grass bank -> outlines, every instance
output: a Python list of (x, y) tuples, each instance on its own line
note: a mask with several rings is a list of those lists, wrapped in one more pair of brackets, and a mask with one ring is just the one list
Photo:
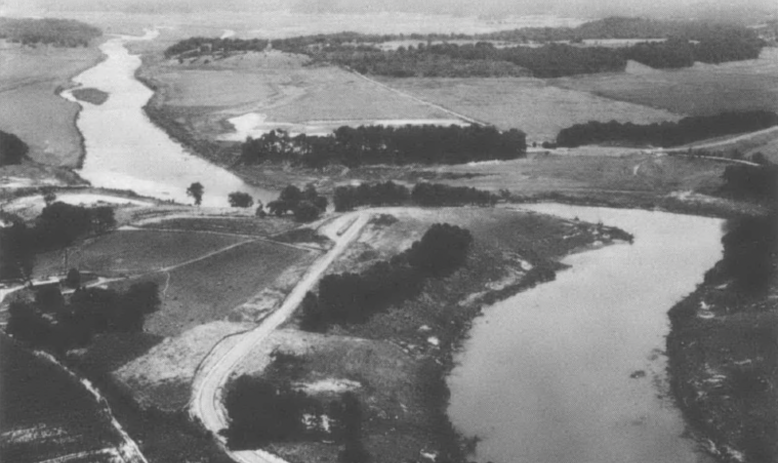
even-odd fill
[[(454, 366), (456, 353), (469, 332), (472, 321), (493, 303), (554, 278), (556, 271), (565, 267), (558, 260), (571, 253), (587, 248), (598, 240), (609, 243), (617, 230), (532, 213), (488, 208), (451, 208), (437, 209), (387, 208), (385, 216), (366, 227), (361, 236), (333, 266), (331, 273), (358, 271), (395, 254), (421, 235), (434, 222), (447, 222), (470, 229), (475, 240), (465, 265), (450, 276), (427, 280), (419, 296), (374, 315), (364, 323), (331, 327), (325, 336), (296, 331), (298, 321), (292, 321), (278, 336), (288, 338), (278, 348), (301, 358), (301, 367), (290, 372), (267, 370), (244, 365), (242, 371), (265, 376), (269, 379), (311, 384), (358, 384), (356, 392), (364, 406), (363, 440), (375, 463), (420, 460), (422, 452), (436, 454), (438, 461), (465, 462), (474, 442), (473, 437), (459, 435), (447, 416), (449, 392), (446, 380)], [(268, 449), (293, 463), (323, 463), (337, 457), (339, 446), (322, 440), (273, 443)], [(324, 397), (333, 397), (330, 390)]]

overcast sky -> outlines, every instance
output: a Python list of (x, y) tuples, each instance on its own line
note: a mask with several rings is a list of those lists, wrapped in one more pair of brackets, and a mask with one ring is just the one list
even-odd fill
[(778, 0), (0, 0), (0, 11), (13, 12), (49, 10), (103, 10), (147, 12), (184, 11), (205, 11), (212, 9), (240, 11), (251, 10), (287, 10), (312, 13), (337, 12), (395, 11), (421, 13), (445, 13), (461, 15), (540, 14), (545, 13), (565, 16), (594, 17), (611, 14), (632, 15), (668, 15), (678, 13), (687, 15), (691, 12), (705, 13), (722, 9), (730, 10), (734, 8), (744, 11), (760, 10), (778, 14)]

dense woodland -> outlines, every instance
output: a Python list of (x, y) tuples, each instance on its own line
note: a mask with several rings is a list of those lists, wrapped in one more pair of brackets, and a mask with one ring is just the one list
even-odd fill
[(261, 39), (253, 39), (245, 40), (241, 39), (225, 38), (192, 37), (178, 42), (165, 50), (164, 53), (165, 58), (192, 58), (198, 56), (220, 54), (226, 55), (231, 53), (253, 51), (263, 51), (268, 47), (269, 41)]
[[(299, 390), (295, 390), (287, 381), (277, 384), (264, 379), (243, 375), (230, 384), (226, 393), (225, 406), (230, 418), (230, 426), (224, 433), (227, 438), (229, 447), (234, 450), (254, 449), (272, 442), (295, 441), (310, 439), (325, 439), (338, 442), (345, 442), (347, 446), (361, 443), (362, 409), (358, 398), (352, 392), (346, 392), (339, 397), (328, 401), (311, 396)], [(287, 355), (275, 353), (275, 359), (270, 368), (276, 368), (280, 358), (287, 362), (296, 362), (295, 358), (288, 359)]]
[(10, 316), (7, 331), (17, 339), (36, 347), (48, 348), (58, 352), (88, 345), (94, 336), (101, 333), (116, 332), (137, 332), (142, 330), (145, 316), (158, 310), (161, 303), (159, 297), (157, 284), (153, 282), (140, 282), (132, 285), (126, 292), (120, 293), (112, 289), (78, 287), (67, 302), (57, 286), (51, 286), (35, 289), (34, 300), (19, 300), (11, 302), (9, 309)]
[(332, 324), (362, 323), (368, 320), (373, 314), (418, 295), (423, 288), (426, 279), (445, 276), (455, 271), (465, 263), (473, 238), (468, 230), (448, 224), (433, 224), (419, 241), (414, 242), (410, 248), (386, 261), (379, 261), (360, 274), (349, 272), (325, 276), (320, 282), (318, 295), (309, 292), (303, 301), (301, 327), (307, 331), (323, 332)]
[(521, 131), (514, 129), (502, 133), (493, 126), (454, 126), (444, 127), (431, 125), (395, 127), (379, 126), (344, 127), (337, 128), (332, 136), (310, 136), (302, 134), (293, 137), (284, 131), (272, 131), (256, 139), (249, 139), (242, 144), (240, 161), (246, 164), (259, 164), (265, 162), (287, 162), (308, 167), (321, 167), (332, 164), (340, 164), (350, 167), (380, 164), (454, 164), (475, 161), (516, 159), (526, 154), (526, 135)]
[[(676, 68), (692, 66), (694, 62), (717, 63), (758, 58), (764, 43), (753, 30), (732, 26), (719, 26), (690, 22), (669, 22), (622, 18), (612, 18), (582, 25), (578, 28), (556, 28), (524, 29), (478, 36), (450, 36), (452, 40), (470, 39), (478, 42), (461, 44), (447, 43), (448, 38), (432, 35), (426, 37), (427, 42), (391, 50), (380, 49), (378, 40), (414, 39), (414, 36), (363, 36), (352, 33), (296, 37), (273, 41), (273, 47), (283, 51), (310, 55), (315, 61), (330, 62), (355, 70), (360, 73), (396, 77), (485, 77), (531, 75), (535, 77), (550, 78), (582, 74), (624, 71), (628, 59), (656, 68)], [(663, 42), (648, 42), (616, 48), (576, 45), (585, 39), (631, 38), (668, 39)], [(530, 42), (546, 44), (538, 47), (520, 46), (495, 46), (494, 40), (513, 42)]]
[[(302, 36), (273, 40), (271, 47), (285, 52), (308, 55), (316, 62), (333, 63), (364, 74), (398, 77), (511, 77), (531, 75), (542, 79), (583, 74), (624, 71), (628, 60), (633, 60), (654, 68), (678, 68), (692, 66), (694, 62), (717, 63), (757, 58), (765, 44), (752, 29), (690, 21), (666, 21), (615, 17), (590, 22), (574, 28), (527, 28), (476, 35), (456, 34), (395, 34), (379, 35), (348, 32)], [(268, 41), (257, 39), (248, 40), (195, 37), (177, 43), (164, 51), (167, 58), (183, 58), (241, 51), (262, 51), (268, 47)], [(618, 48), (580, 45), (583, 40), (636, 39), (667, 39), (659, 42), (646, 42)], [(417, 45), (401, 46), (395, 50), (380, 48), (381, 43), (397, 40), (417, 41)], [(468, 41), (472, 43), (449, 43), (453, 40)], [(519, 46), (530, 43), (534, 46)]]
[(490, 192), (469, 187), (458, 187), (441, 184), (421, 183), (415, 185), (412, 190), (405, 186), (389, 181), (382, 183), (340, 186), (335, 189), (333, 201), (336, 211), (347, 211), (362, 206), (391, 206), (411, 203), (422, 206), (459, 206), (466, 205), (489, 206), (494, 205), (499, 198)]
[(11, 225), (0, 228), (0, 253), (3, 257), (0, 261), (0, 279), (29, 278), (34, 264), (35, 253), (65, 247), (81, 237), (90, 234), (103, 232), (115, 226), (114, 211), (110, 206), (87, 208), (54, 201), (50, 193), (47, 197), (50, 203), (43, 210), (32, 227), (28, 227), (22, 220), (12, 217), (6, 219)]
[(778, 165), (768, 164), (758, 166), (738, 165), (733, 165), (727, 166), (723, 174), (723, 178), (725, 182), (721, 192), (738, 199), (743, 199), (760, 201), (770, 204), (774, 204), (778, 195)]
[(20, 164), (27, 154), (29, 150), (28, 145), (14, 134), (0, 131), (0, 166)]
[(561, 130), (557, 137), (557, 145), (565, 147), (577, 147), (582, 145), (608, 143), (665, 147), (678, 146), (697, 141), (721, 136), (756, 131), (778, 125), (778, 114), (767, 111), (749, 111), (747, 112), (730, 112), (712, 116), (696, 116), (683, 118), (677, 122), (666, 122), (641, 125), (629, 123), (591, 121), (584, 124), (577, 124)]
[(68, 47), (88, 46), (92, 40), (102, 35), (102, 31), (98, 28), (75, 20), (46, 18), (42, 19), (16, 18), (0, 18), (0, 39), (5, 39), (25, 45), (34, 45), (38, 44)]

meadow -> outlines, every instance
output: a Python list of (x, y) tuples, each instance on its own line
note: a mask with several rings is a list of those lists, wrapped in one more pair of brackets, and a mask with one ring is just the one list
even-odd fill
[(48, 252), (37, 256), (34, 272), (37, 276), (61, 274), (71, 268), (77, 268), (82, 271), (90, 271), (105, 276), (120, 276), (151, 272), (188, 261), (246, 240), (241, 237), (202, 233), (188, 233), (149, 231), (118, 231), (92, 239), (71, 248), (67, 251), (68, 256), (68, 268), (64, 268), (65, 251)]
[(227, 318), (233, 310), (276, 282), (277, 278), (291, 266), (306, 263), (307, 252), (284, 245), (260, 241), (246, 243), (199, 261), (179, 267), (168, 272), (159, 272), (138, 278), (115, 283), (112, 287), (121, 290), (133, 283), (150, 280), (159, 284), (162, 302), (161, 309), (147, 318), (145, 328), (147, 332), (167, 337), (177, 335), (198, 325)]
[(559, 130), (574, 124), (591, 120), (606, 121), (615, 120), (625, 122), (648, 123), (679, 119), (679, 115), (669, 111), (655, 109), (638, 104), (627, 103), (597, 96), (586, 92), (555, 87), (540, 79), (523, 78), (382, 78), (380, 80), (391, 87), (484, 122), (492, 124), (503, 130), (517, 128), (527, 133), (529, 142), (554, 141)]
[(715, 65), (697, 63), (691, 68), (675, 70), (648, 70), (643, 67), (635, 72), (582, 76), (550, 80), (552, 85), (567, 89), (590, 93), (608, 98), (647, 106), (679, 114), (696, 115), (709, 115), (727, 111), (750, 110), (778, 111), (778, 48), (764, 48), (759, 59)]
[(34, 48), (0, 42), (0, 97), (4, 103), (0, 107), (0, 129), (17, 135), (30, 146), (29, 156), (35, 161), (55, 166), (74, 167), (79, 166), (83, 152), (81, 137), (76, 128), (75, 121), (79, 108), (77, 104), (66, 100), (57, 94), (58, 90), (70, 85), (70, 78), (95, 65), (101, 58), (101, 53), (95, 45), (85, 48), (61, 48), (45, 46)]
[[(234, 133), (235, 128), (228, 119), (251, 114), (258, 119), (247, 127), (247, 131), (267, 131), (277, 128), (298, 132), (327, 131), (342, 125), (357, 126), (379, 120), (408, 120), (452, 119), (451, 115), (442, 110), (425, 104), (369, 81), (347, 71), (333, 66), (305, 66), (306, 58), (271, 51), (260, 53), (253, 52), (220, 59), (204, 57), (179, 63), (175, 60), (164, 61), (147, 59), (140, 75), (159, 89), (154, 103), (161, 105), (165, 116), (183, 125), (190, 134), (214, 140)], [(245, 140), (245, 134), (239, 134), (237, 140)]]

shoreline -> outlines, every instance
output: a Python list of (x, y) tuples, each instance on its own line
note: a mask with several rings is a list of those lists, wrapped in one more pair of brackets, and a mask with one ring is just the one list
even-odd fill
[[(81, 178), (76, 171), (82, 169), (87, 153), (85, 137), (78, 126), (78, 122), (80, 115), (83, 110), (83, 105), (76, 99), (72, 100), (65, 97), (63, 93), (79, 88), (81, 84), (74, 82), (73, 79), (90, 69), (94, 68), (104, 62), (108, 57), (100, 48), (109, 38), (103, 35), (99, 41), (94, 45), (101, 54), (89, 63), (89, 66), (79, 70), (68, 77), (64, 85), (58, 85), (55, 89), (55, 95), (78, 106), (72, 121), (73, 127), (79, 138), (79, 156), (75, 165), (64, 167), (70, 170), (77, 176)], [(83, 182), (88, 182), (82, 178)]]

